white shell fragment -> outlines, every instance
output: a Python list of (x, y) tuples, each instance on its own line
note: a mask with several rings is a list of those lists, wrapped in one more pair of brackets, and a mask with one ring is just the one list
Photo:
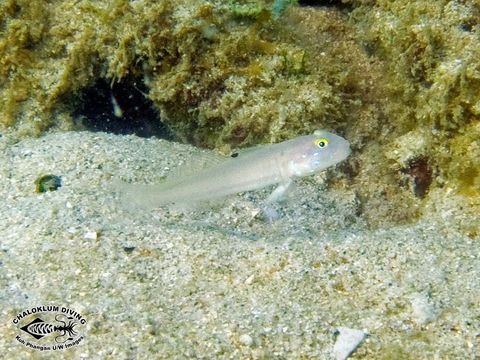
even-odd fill
[(240, 343), (241, 343), (246, 346), (251, 346), (253, 344), (253, 340), (251, 336), (247, 334), (242, 334), (239, 338)]
[(333, 354), (336, 360), (346, 360), (355, 350), (364, 339), (367, 334), (362, 330), (353, 329), (344, 327), (340, 327), (336, 329), (339, 333), (333, 348)]
[(420, 293), (416, 293), (412, 295), (410, 302), (412, 307), (412, 312), (411, 317), (413, 321), (419, 325), (424, 325), (436, 319), (438, 313), (428, 297)]
[(90, 240), (96, 240), (98, 237), (98, 233), (95, 231), (89, 231), (84, 234), (84, 238)]

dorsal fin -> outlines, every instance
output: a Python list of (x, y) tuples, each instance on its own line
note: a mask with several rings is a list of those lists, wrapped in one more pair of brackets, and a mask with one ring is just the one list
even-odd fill
[(167, 175), (166, 180), (169, 181), (173, 179), (176, 179), (193, 175), (206, 169), (210, 168), (219, 164), (229, 158), (213, 152), (205, 150), (200, 150), (188, 158), (183, 162), (177, 166), (172, 169)]

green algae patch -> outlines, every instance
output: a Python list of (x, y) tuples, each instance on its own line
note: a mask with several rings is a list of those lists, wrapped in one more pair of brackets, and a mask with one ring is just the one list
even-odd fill
[[(373, 81), (372, 66), (355, 46), (354, 42), (338, 45), (336, 41), (353, 30), (345, 24), (345, 19), (331, 11), (315, 11), (308, 9), (290, 8), (279, 21), (255, 22), (247, 26), (239, 24), (217, 37), (215, 47), (206, 46), (193, 57), (187, 57), (164, 73), (152, 77), (150, 96), (159, 106), (163, 120), (184, 140), (202, 146), (226, 149), (245, 146), (263, 142), (276, 142), (320, 127), (339, 128), (357, 115), (361, 106), (353, 101), (343, 101), (345, 97), (355, 98), (357, 92), (366, 91), (367, 83)], [(315, 37), (320, 43), (305, 44), (304, 40), (315, 30), (323, 33)], [(347, 53), (356, 49), (359, 56), (352, 67)], [(328, 26), (337, 28), (342, 33), (325, 33)], [(356, 80), (357, 76), (365, 80), (362, 87)], [(303, 33), (296, 37), (295, 32)], [(365, 103), (372, 104), (369, 98)], [(333, 53), (341, 55), (336, 58)]]
[(36, 190), (37, 193), (42, 193), (50, 191), (54, 191), (61, 187), (62, 185), (61, 177), (52, 174), (48, 174), (42, 176), (35, 180)]
[(442, 158), (445, 163), (444, 167), (447, 169), (446, 173), (446, 177), (453, 180), (454, 185), (459, 193), (469, 197), (480, 197), (480, 123), (476, 123), (464, 128), (464, 133), (454, 138), (450, 144), (450, 148), (449, 155)]
[(378, 1), (375, 7), (357, 7), (352, 16), (364, 42), (378, 56), (386, 60), (394, 85), (398, 87), (398, 92), (404, 102), (413, 104), (409, 110), (406, 106), (403, 115), (411, 120), (401, 119), (405, 125), (417, 127), (421, 125), (434, 126), (439, 129), (452, 130), (458, 129), (468, 123), (473, 116), (478, 116), (480, 81), (480, 66), (477, 60), (480, 53), (477, 27), (479, 22), (480, 8), (474, 1), (459, 2), (455, 1), (411, 1), (407, 3), (384, 1)]

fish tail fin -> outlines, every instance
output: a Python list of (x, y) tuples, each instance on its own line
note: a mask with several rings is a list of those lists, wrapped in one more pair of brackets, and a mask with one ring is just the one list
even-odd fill
[(112, 185), (113, 191), (118, 194), (119, 200), (123, 208), (127, 210), (133, 210), (137, 209), (150, 210), (161, 206), (167, 204), (171, 201), (170, 197), (167, 192), (163, 191), (163, 186), (158, 184), (154, 185), (144, 184), (134, 184), (122, 182), (121, 180), (115, 180)]

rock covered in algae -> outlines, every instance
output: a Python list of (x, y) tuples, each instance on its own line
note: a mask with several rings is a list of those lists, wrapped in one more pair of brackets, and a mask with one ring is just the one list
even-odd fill
[[(441, 207), (445, 197), (458, 199), (458, 208), (464, 208), (465, 215), (458, 218), (473, 235), (479, 231), (480, 225), (474, 214), (480, 209), (480, 124), (480, 64), (478, 60), (480, 53), (480, 5), (474, 1), (411, 1), (407, 2), (377, 1), (372, 5), (367, 2), (352, 1), (357, 6), (352, 12), (350, 20), (357, 29), (358, 38), (369, 52), (385, 64), (386, 85), (391, 90), (385, 111), (389, 116), (390, 132), (382, 139), (375, 140), (382, 150), (380, 156), (372, 155), (384, 170), (388, 163), (392, 171), (397, 171), (396, 181), (402, 184), (405, 171), (417, 158), (426, 159), (433, 178), (423, 202), (406, 201), (424, 215), (436, 207), (447, 216), (453, 216), (454, 210)], [(393, 195), (395, 205), (400, 204), (399, 197)], [(404, 192), (400, 190), (400, 197), (406, 197)], [(381, 186), (385, 190), (394, 188)], [(425, 204), (428, 211), (422, 211)]]
[[(339, 128), (347, 122), (349, 113), (357, 113), (358, 103), (355, 99), (368, 90), (367, 85), (371, 80), (369, 62), (352, 40), (353, 30), (347, 25), (345, 17), (333, 10), (322, 11), (287, 9), (278, 10), (278, 1), (206, 1), (194, 0), (177, 2), (148, 0), (136, 2), (118, 0), (94, 2), (63, 0), (53, 4), (14, 0), (7, 0), (2, 7), (3, 38), (0, 42), (2, 111), (0, 123), (4, 126), (14, 126), (22, 134), (39, 133), (50, 127), (72, 127), (72, 115), (83, 91), (103, 77), (113, 83), (133, 79), (145, 85), (148, 96), (160, 112), (162, 121), (169, 125), (181, 139), (209, 147), (235, 146), (280, 140), (317, 127)], [(355, 60), (349, 56), (352, 51), (356, 56)]]
[(61, 177), (52, 174), (48, 174), (40, 177), (35, 180), (36, 192), (38, 193), (42, 193), (50, 191), (54, 191), (61, 187), (62, 186), (62, 182)]

